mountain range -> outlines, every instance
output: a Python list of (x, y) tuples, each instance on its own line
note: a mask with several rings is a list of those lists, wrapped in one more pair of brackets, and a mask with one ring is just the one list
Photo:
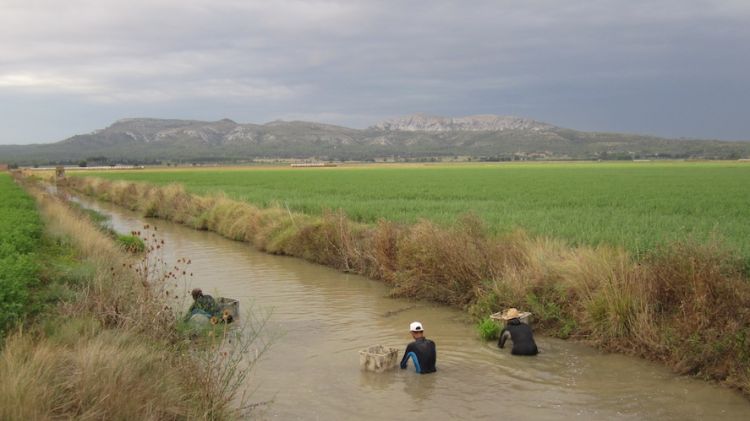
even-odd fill
[(542, 159), (609, 159), (686, 158), (732, 159), (750, 157), (750, 142), (736, 142), (709, 140), (670, 139), (644, 135), (576, 131), (525, 118), (508, 116), (480, 115), (454, 118), (414, 114), (380, 122), (366, 129), (356, 129), (333, 125), (300, 121), (275, 121), (263, 124), (240, 124), (228, 119), (210, 122), (203, 121), (143, 118), (122, 119), (103, 129), (87, 134), (76, 135), (55, 143), (45, 144), (0, 146), (0, 163), (35, 164), (75, 163), (82, 161), (137, 163), (176, 162), (231, 162), (261, 159), (378, 160), (382, 159), (419, 160), (464, 157), (481, 160)]

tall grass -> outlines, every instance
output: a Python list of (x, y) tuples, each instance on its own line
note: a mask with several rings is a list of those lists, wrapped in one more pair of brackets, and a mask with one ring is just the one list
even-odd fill
[(572, 247), (564, 241), (525, 234), (522, 230), (493, 236), (479, 216), (468, 214), (448, 228), (425, 219), (410, 225), (381, 220), (373, 226), (352, 221), (342, 212), (326, 212), (321, 216), (304, 215), (280, 208), (260, 208), (221, 196), (201, 197), (189, 194), (180, 185), (161, 186), (83, 178), (71, 180), (72, 188), (200, 229), (209, 229), (236, 240), (250, 242), (261, 250), (301, 257), (314, 262), (384, 280), (393, 286), (394, 294), (440, 302), (466, 309), (479, 319), (507, 307), (521, 307), (534, 313), (537, 327), (550, 334), (581, 339), (605, 349), (629, 353), (664, 362), (679, 371), (725, 382), (750, 394), (750, 352), (746, 351), (750, 332), (750, 288), (742, 256), (718, 240), (671, 242), (636, 257), (624, 248), (604, 245)]
[(109, 331), (98, 332), (96, 330), (87, 335), (77, 332), (67, 337), (35, 338), (28, 334), (12, 335), (3, 351), (0, 367), (3, 377), (0, 381), (0, 418), (11, 420), (37, 420), (61, 418), (100, 419), (184, 419), (192, 412), (189, 394), (183, 386), (182, 375), (169, 362), (171, 355), (156, 343), (144, 343), (143, 339), (129, 332)]

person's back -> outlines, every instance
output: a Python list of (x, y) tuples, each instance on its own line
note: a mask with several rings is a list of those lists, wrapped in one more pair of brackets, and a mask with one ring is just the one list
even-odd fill
[(538, 349), (534, 340), (531, 327), (523, 323), (519, 319), (515, 318), (508, 321), (506, 326), (501, 333), (498, 343), (498, 348), (504, 348), (505, 341), (510, 338), (513, 343), (511, 353), (514, 355), (534, 355), (538, 354)]
[(411, 357), (415, 365), (416, 371), (422, 374), (431, 373), (436, 371), (435, 365), (436, 361), (436, 349), (435, 344), (433, 341), (426, 338), (420, 338), (409, 344), (408, 343), (403, 359), (402, 357), (401, 367), (405, 368), (409, 358)]
[(406, 368), (408, 361), (411, 358), (415, 366), (416, 371), (421, 374), (431, 373), (436, 371), (436, 347), (434, 342), (424, 337), (422, 325), (418, 322), (411, 323), (410, 330), (414, 341), (408, 344), (405, 351), (402, 359), (400, 365), (402, 369)]
[(205, 294), (200, 297), (196, 300), (194, 304), (196, 308), (200, 309), (214, 315), (218, 314), (219, 310), (218, 305), (215, 300), (211, 295)]

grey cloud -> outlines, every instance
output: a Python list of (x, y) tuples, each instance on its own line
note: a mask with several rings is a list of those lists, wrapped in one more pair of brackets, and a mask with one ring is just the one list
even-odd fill
[[(70, 0), (64, 3), (49, 1), (4, 1), (0, 22), (0, 100), (40, 104), (53, 97), (61, 115), (90, 115), (90, 130), (109, 123), (113, 115), (200, 118), (229, 117), (239, 121), (261, 122), (278, 118), (305, 118), (362, 127), (388, 116), (417, 111), (455, 115), (478, 113), (519, 114), (574, 128), (642, 132), (674, 136), (750, 138), (750, 122), (733, 117), (737, 106), (750, 100), (750, 2), (697, 0), (627, 1), (542, 0), (453, 2), (351, 1), (138, 1), (107, 2)], [(75, 128), (73, 124), (59, 136), (0, 128), (0, 143), (59, 139)], [(11, 111), (9, 118), (35, 121), (46, 117), (29, 107), (23, 113)], [(28, 127), (45, 125), (43, 119)], [(709, 101), (711, 108), (695, 104)]]

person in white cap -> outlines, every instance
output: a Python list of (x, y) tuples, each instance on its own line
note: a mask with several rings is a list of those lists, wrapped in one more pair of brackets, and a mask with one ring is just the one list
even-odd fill
[(436, 361), (436, 348), (434, 342), (424, 337), (424, 330), (421, 322), (415, 321), (410, 324), (410, 331), (414, 341), (407, 345), (405, 352), (400, 364), (400, 369), (406, 369), (409, 359), (411, 359), (415, 367), (416, 372), (422, 374), (432, 373), (436, 371), (435, 365)]

